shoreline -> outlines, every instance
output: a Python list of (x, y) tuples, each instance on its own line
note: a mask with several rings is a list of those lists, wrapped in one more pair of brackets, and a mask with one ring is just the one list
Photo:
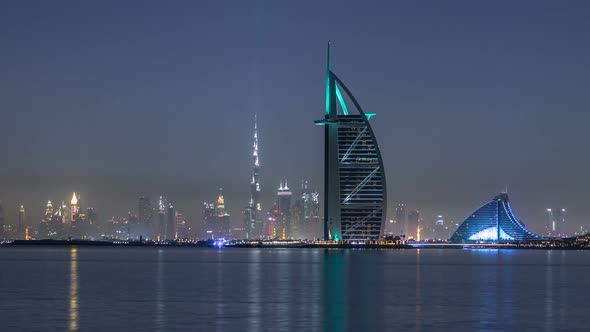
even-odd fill
[(249, 243), (230, 243), (219, 246), (207, 241), (200, 241), (192, 243), (174, 242), (161, 242), (119, 241), (60, 240), (16, 240), (9, 243), (5, 243), (0, 246), (12, 247), (25, 246), (34, 247), (57, 246), (77, 246), (100, 247), (161, 247), (184, 248), (211, 248), (224, 249), (239, 248), (254, 249), (258, 248), (271, 249), (382, 249), (390, 250), (419, 249), (470, 249), (474, 250), (489, 249), (495, 250), (502, 249), (556, 250), (590, 250), (590, 247), (572, 246), (542, 246), (530, 244), (462, 244), (440, 243), (393, 244), (336, 244), (314, 243), (279, 244)]

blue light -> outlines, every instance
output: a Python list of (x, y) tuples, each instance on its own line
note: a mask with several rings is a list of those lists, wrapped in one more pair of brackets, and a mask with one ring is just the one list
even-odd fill
[(498, 240), (498, 234), (497, 227), (491, 227), (480, 231), (474, 234), (469, 237), (469, 240), (476, 241), (494, 241)]
[(487, 241), (508, 240), (514, 240), (514, 238), (507, 234), (500, 226), (499, 239), (498, 236), (498, 227), (490, 227), (476, 233), (469, 237), (469, 240), (476, 241)]

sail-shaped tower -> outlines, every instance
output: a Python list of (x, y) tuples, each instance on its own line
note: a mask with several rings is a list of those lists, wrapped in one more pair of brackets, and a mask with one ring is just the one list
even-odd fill
[(343, 241), (358, 241), (377, 240), (382, 234), (387, 211), (386, 182), (383, 161), (375, 135), (369, 121), (376, 113), (365, 113), (346, 85), (342, 81), (331, 69), (330, 46), (328, 44), (328, 60), (326, 74), (326, 110), (324, 119), (316, 121), (316, 125), (323, 125), (325, 129), (324, 182), (324, 240)]

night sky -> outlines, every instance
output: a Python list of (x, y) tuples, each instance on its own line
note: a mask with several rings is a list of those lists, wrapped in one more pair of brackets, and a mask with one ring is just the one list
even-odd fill
[(213, 198), (222, 186), (234, 224), (241, 222), (240, 211), (248, 202), (254, 112), (258, 112), (263, 209), (269, 209), (281, 178), (287, 178), (292, 187), (303, 177), (321, 190), (323, 171), (323, 130), (312, 123), (324, 115), (326, 41), (333, 42), (333, 70), (342, 78), (366, 111), (378, 113), (371, 121), (383, 153), (388, 183), (390, 217), (397, 201), (421, 210), (427, 223), (438, 213), (457, 222), (508, 186), (515, 212), (533, 231), (542, 232), (545, 207), (567, 208), (570, 225), (590, 224), (590, 157), (588, 151), (590, 88), (590, 2), (584, 1), (339, 1), (1, 1), (0, 6), (0, 194), (8, 222), (15, 223), (18, 203), (24, 202), (30, 223), (39, 221), (47, 200), (69, 200), (72, 191), (80, 192), (83, 206), (95, 206), (102, 220), (136, 210), (139, 195), (166, 195), (192, 220), (200, 218), (200, 204)]

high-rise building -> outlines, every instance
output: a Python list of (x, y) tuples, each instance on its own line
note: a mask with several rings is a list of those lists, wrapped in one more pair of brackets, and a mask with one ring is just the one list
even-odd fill
[(38, 237), (41, 239), (62, 239), (66, 237), (64, 232), (62, 220), (55, 215), (53, 205), (51, 201), (48, 201), (45, 210), (44, 218), (41, 221), (39, 225), (39, 231)]
[(395, 212), (394, 225), (395, 225), (402, 228), (402, 233), (406, 235), (410, 233), (411, 228), (408, 223), (409, 219), (408, 218), (408, 213), (404, 204), (403, 203), (399, 203), (396, 208)]
[(53, 206), (51, 201), (50, 199), (47, 203), (44, 216), (44, 219), (47, 221), (51, 220), (53, 217)]
[(278, 214), (278, 218), (275, 222), (276, 226), (276, 234), (278, 238), (284, 239), (293, 237), (296, 230), (293, 226), (291, 222), (292, 213), (291, 210), (291, 201), (292, 193), (288, 186), (287, 180), (285, 180), (284, 185), (281, 180), (281, 183), (277, 192), (277, 198), (276, 205)]
[(76, 220), (78, 217), (79, 210), (78, 199), (75, 192), (74, 192), (71, 200), (70, 211), (70, 219), (72, 222)]
[(205, 231), (205, 236), (207, 239), (228, 238), (231, 236), (231, 231), (230, 224), (231, 226), (230, 216), (225, 209), (225, 200), (221, 188), (215, 204), (204, 202), (202, 210), (203, 220), (203, 224)]
[(93, 238), (97, 237), (99, 235), (98, 232), (99, 225), (98, 224), (98, 216), (95, 208), (91, 207), (87, 207), (86, 210), (85, 218), (84, 223), (85, 235), (89, 236)]
[(184, 216), (185, 215), (176, 210), (175, 215), (175, 224), (176, 222), (175, 231), (176, 229), (175, 239), (185, 239), (189, 238), (189, 230)]
[[(329, 240), (377, 240), (383, 233), (387, 208), (385, 173), (381, 155), (375, 135), (369, 121), (376, 114), (365, 113), (344, 83), (330, 69), (330, 49), (328, 45), (328, 64), (326, 74), (326, 112), (324, 120), (316, 120), (316, 124), (325, 126), (324, 187), (324, 220), (325, 226), (324, 239)], [(356, 109), (359, 114), (350, 114), (345, 98), (349, 100)], [(344, 91), (344, 96), (340, 91), (341, 87)]]
[(223, 195), (222, 189), (220, 188), (218, 197), (216, 203), (216, 226), (214, 229), (214, 233), (217, 238), (230, 238), (231, 234), (231, 227), (230, 214), (226, 212), (225, 205), (225, 199)]
[(172, 204), (173, 203), (169, 203), (167, 211), (167, 220), (165, 232), (165, 238), (168, 240), (172, 240), (176, 239), (176, 217), (174, 208)]
[(7, 236), (5, 229), (6, 229), (5, 220), (4, 211), (1, 200), (0, 203), (0, 238)]
[(243, 213), (244, 222), (244, 226), (247, 238), (257, 238), (263, 235), (263, 224), (260, 200), (260, 168), (258, 144), (257, 117), (255, 113), (253, 149), (252, 160), (252, 176), (250, 184), (250, 192), (251, 196), (248, 204)]
[(215, 207), (215, 204), (206, 202), (204, 202), (202, 206), (202, 221), (204, 232), (203, 237), (207, 239), (213, 239), (215, 236), (216, 223), (217, 215)]
[(308, 191), (308, 181), (303, 180), (305, 181), (301, 181), (299, 188), (295, 188), (293, 196), (293, 202), (291, 212), (292, 223), (294, 230), (294, 232), (291, 236), (298, 239), (308, 239), (313, 238), (310, 227), (309, 220), (306, 220), (306, 206), (308, 203), (310, 195)]
[(419, 228), (420, 230), (421, 224), (420, 226), (421, 216), (420, 211), (416, 210), (412, 210), (408, 213), (407, 217), (407, 221), (405, 223), (406, 227), (405, 228), (405, 234), (407, 238), (412, 238), (417, 239), (418, 233)]
[(308, 222), (310, 231), (309, 238), (321, 238), (323, 235), (323, 229), (322, 218), (320, 214), (320, 209), (319, 192), (315, 190), (311, 190), (309, 194), (305, 206), (305, 214), (306, 222)]
[(139, 198), (138, 215), (138, 220), (139, 224), (131, 230), (131, 238), (138, 238), (139, 236), (143, 236), (143, 238), (154, 238), (154, 233), (153, 216), (154, 212), (149, 196), (143, 196)]
[(71, 218), (70, 207), (69, 209), (64, 200), (63, 202), (62, 200), (60, 208), (60, 213), (62, 220), (63, 223), (68, 225), (71, 224)]
[(546, 235), (552, 237), (565, 236), (565, 228), (564, 230), (565, 223), (566, 209), (562, 208), (560, 209), (546, 208)]
[(157, 222), (155, 226), (155, 238), (158, 239), (162, 240), (165, 238), (166, 218), (166, 209), (167, 203), (163, 196), (159, 197), (158, 207)]
[(315, 239), (323, 237), (323, 226), (321, 223), (321, 219), (319, 205), (319, 192), (310, 189), (308, 181), (301, 181), (300, 189), (295, 189), (293, 196), (293, 200), (291, 218), (294, 230), (290, 236), (297, 239)]
[(566, 209), (564, 208), (559, 208), (555, 210), (553, 214), (555, 219), (558, 226), (558, 235), (562, 237), (566, 237), (568, 234), (568, 232), (566, 228)]
[(442, 215), (437, 215), (437, 216), (433, 224), (433, 238), (439, 240), (444, 240), (448, 239), (450, 235), (449, 232), (450, 228), (449, 227), (444, 221), (444, 219)]
[(321, 222), (320, 207), (320, 197), (318, 192), (310, 189), (308, 181), (301, 181), (301, 185), (299, 189), (296, 189), (293, 195), (294, 199), (291, 214), (291, 222), (294, 228), (294, 232), (291, 236), (297, 239), (318, 239), (323, 238), (323, 226)]
[(25, 227), (26, 229), (25, 220), (25, 209), (23, 204), (21, 203), (20, 207), (18, 211), (18, 215), (17, 234), (17, 239), (21, 239), (19, 240), (25, 239)]

